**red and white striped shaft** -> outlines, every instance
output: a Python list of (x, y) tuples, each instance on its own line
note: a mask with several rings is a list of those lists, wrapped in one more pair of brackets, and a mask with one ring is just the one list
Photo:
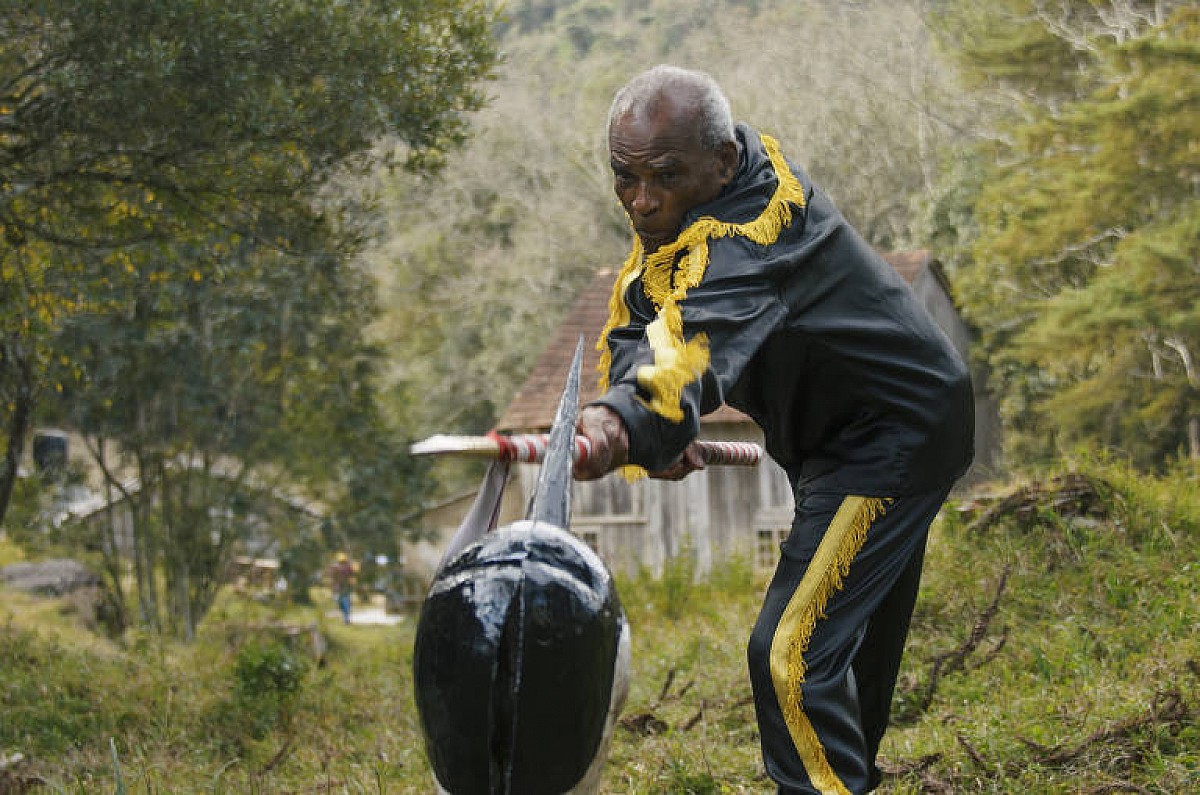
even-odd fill
[[(490, 433), (483, 436), (463, 436), (441, 435), (432, 437), (412, 445), (410, 451), (415, 455), (446, 454), (468, 455), (498, 460), (540, 464), (545, 454), (549, 438), (547, 434), (528, 434), (508, 435)], [(697, 444), (705, 465), (725, 465), (756, 466), (761, 460), (764, 452), (760, 445), (751, 442), (699, 440)], [(591, 442), (586, 437), (575, 436), (575, 461), (586, 461), (591, 453)]]

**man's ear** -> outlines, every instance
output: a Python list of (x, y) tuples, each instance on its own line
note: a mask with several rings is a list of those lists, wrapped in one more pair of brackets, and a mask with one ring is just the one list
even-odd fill
[(736, 173), (739, 163), (739, 148), (735, 141), (726, 141), (720, 145), (717, 151), (719, 166), (718, 171), (722, 187), (728, 185)]

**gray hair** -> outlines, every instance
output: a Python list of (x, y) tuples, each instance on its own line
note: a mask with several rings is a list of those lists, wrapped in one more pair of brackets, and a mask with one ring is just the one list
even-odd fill
[(734, 141), (734, 124), (729, 102), (714, 78), (704, 72), (661, 64), (637, 75), (617, 92), (610, 108), (607, 128), (610, 132), (617, 118), (633, 111), (651, 107), (665, 95), (676, 93), (682, 94), (694, 102), (698, 123), (697, 131), (701, 145), (708, 149), (715, 149), (725, 142)]

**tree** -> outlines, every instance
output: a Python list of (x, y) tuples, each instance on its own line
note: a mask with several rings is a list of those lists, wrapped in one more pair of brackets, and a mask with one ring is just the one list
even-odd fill
[[(375, 312), (369, 276), (347, 263), (369, 234), (369, 198), (340, 190), (387, 152), (416, 171), (432, 172), (466, 134), (465, 115), (484, 102), (477, 82), (490, 76), (496, 55), (490, 36), (494, 13), (473, 0), (390, 0), (351, 4), (322, 0), (279, 0), (265, 4), (203, 0), (114, 0), (97, 4), (62, 1), (23, 4), (0, 21), (0, 301), (5, 311), (0, 331), (1, 416), (8, 439), (0, 484), (0, 518), (6, 506), (24, 437), (37, 409), (60, 411), (88, 435), (113, 497), (123, 492), (134, 518), (134, 563), (141, 611), (153, 624), (188, 637), (211, 601), (234, 541), (244, 529), (247, 499), (285, 481), (304, 485), (333, 511), (343, 533), (383, 534), (379, 513), (402, 514), (415, 467), (396, 457), (402, 446), (374, 405), (377, 351), (363, 335)], [(113, 538), (104, 547), (114, 588), (122, 579)]]
[[(372, 315), (371, 284), (365, 273), (342, 265), (334, 255), (300, 257), (246, 244), (220, 263), (205, 268), (180, 252), (159, 261), (150, 277), (115, 285), (109, 301), (126, 312), (79, 312), (66, 321), (56, 345), (87, 372), (87, 380), (58, 399), (72, 427), (84, 430), (92, 457), (104, 475), (106, 495), (129, 515), (130, 539), (121, 539), (112, 511), (92, 545), (101, 551), (113, 593), (124, 607), (123, 573), (133, 571), (139, 615), (156, 628), (189, 638), (215, 596), (237, 545), (251, 533), (290, 545), (294, 518), (329, 513), (344, 535), (378, 550), (381, 539), (392, 546), (396, 529), (363, 520), (363, 513), (403, 514), (412, 491), (413, 462), (394, 456), (400, 440), (392, 438), (376, 412), (373, 369), (379, 353), (362, 338), (362, 318)], [(359, 486), (370, 466), (373, 492)], [(307, 502), (325, 509), (301, 508), (299, 487)], [(296, 505), (296, 512), (272, 510), (279, 505)], [(375, 462), (393, 452), (386, 469)]]
[[(335, 213), (317, 211), (318, 201), (333, 179), (373, 163), (377, 144), (386, 137), (400, 142), (409, 165), (432, 168), (465, 134), (465, 115), (484, 101), (476, 81), (489, 75), (496, 56), (490, 37), (493, 12), (475, 0), (388, 0), (353, 4), (316, 0), (276, 0), (267, 4), (210, 0), (111, 0), (94, 3), (53, 0), (15, 4), (0, 21), (0, 303), (5, 309), (0, 347), (6, 458), (0, 473), (0, 518), (4, 511), (33, 409), (49, 384), (61, 383), (51, 368), (72, 365), (50, 348), (49, 341), (64, 320), (82, 309), (108, 311), (102, 292), (117, 279), (150, 277), (155, 263), (189, 247), (193, 260), (213, 265), (244, 241), (300, 255), (313, 239), (343, 255), (360, 242), (352, 227), (337, 228)], [(313, 235), (314, 225), (339, 232)]]
[(993, 69), (991, 80), (1023, 99), (988, 150), (991, 159), (972, 201), (978, 232), (970, 247), (971, 268), (964, 270), (964, 296), (975, 320), (984, 328), (989, 360), (1005, 389), (1006, 417), (1019, 434), (1015, 451), (1023, 457), (1047, 456), (1074, 442), (1119, 447), (1143, 465), (1160, 465), (1181, 449), (1200, 458), (1200, 394), (1196, 360), (1200, 326), (1200, 208), (1194, 189), (1200, 174), (1200, 90), (1194, 77), (1200, 60), (1200, 11), (1179, 2), (1043, 3), (1012, 0), (984, 14), (963, 54), (970, 75)]

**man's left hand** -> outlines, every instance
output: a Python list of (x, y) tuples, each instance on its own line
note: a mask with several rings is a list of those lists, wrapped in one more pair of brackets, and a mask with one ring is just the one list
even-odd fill
[(674, 462), (665, 469), (649, 473), (649, 477), (657, 479), (677, 481), (691, 473), (705, 468), (705, 464), (697, 444), (693, 441)]

